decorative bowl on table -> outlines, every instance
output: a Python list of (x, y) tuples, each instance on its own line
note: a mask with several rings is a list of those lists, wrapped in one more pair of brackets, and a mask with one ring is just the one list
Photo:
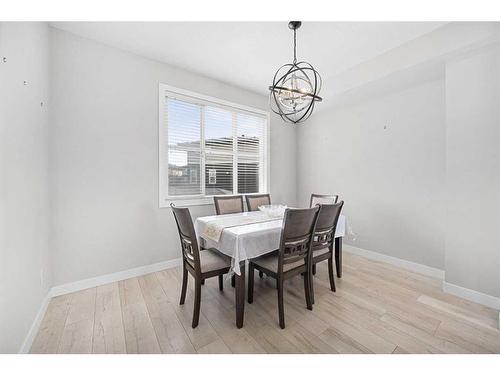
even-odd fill
[(258, 207), (259, 210), (269, 216), (278, 218), (284, 216), (284, 213), (287, 208), (287, 206), (286, 205), (272, 204), (270, 205), (263, 205)]

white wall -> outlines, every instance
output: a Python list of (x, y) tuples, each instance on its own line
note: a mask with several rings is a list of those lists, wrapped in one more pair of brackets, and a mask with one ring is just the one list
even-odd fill
[[(49, 67), (48, 28), (45, 24), (33, 23), (0, 23), (0, 58), (6, 57), (7, 62), (0, 61), (0, 330), (0, 353), (10, 353), (18, 351), (31, 326), (51, 283), (48, 250), (49, 197), (48, 160), (48, 96), (49, 90), (48, 79)], [(40, 277), (43, 272), (43, 283)]]
[(500, 46), (496, 45), (464, 58), (449, 63), (446, 68), (446, 99), (447, 133), (446, 143), (447, 169), (447, 202), (445, 278), (446, 282), (500, 298), (500, 108)]
[[(179, 257), (178, 238), (170, 209), (158, 209), (158, 180), (157, 89), (160, 82), (264, 109), (269, 108), (265, 97), (226, 84), (37, 24), (0, 23), (0, 57), (7, 56), (7, 63), (0, 62), (0, 242), (0, 352), (17, 352), (50, 286), (54, 286)], [(297, 126), (283, 124), (277, 116), (271, 116), (271, 192), (273, 201), (307, 206), (310, 192), (337, 192), (346, 200), (345, 211), (357, 236), (352, 245), (445, 270), (447, 282), (500, 297), (498, 232), (500, 228), (499, 167), (500, 47), (476, 53), (460, 50), (470, 56), (448, 63), (444, 81), (433, 57), (430, 69), (421, 63), (417, 74), (406, 79), (383, 73), (384, 78), (359, 83), (367, 92), (358, 96), (358, 87), (344, 92), (336, 107), (316, 112), (307, 123)], [(211, 206), (192, 207), (193, 217), (214, 212)], [(489, 25), (476, 39), (490, 38)], [(406, 75), (405, 69), (398, 69), (398, 75)]]
[[(451, 54), (443, 62), (424, 64), (411, 75), (392, 74), (382, 80), (367, 82), (360, 88), (343, 93), (335, 99), (336, 106), (316, 113), (307, 123), (299, 127), (297, 136), (298, 160), (298, 202), (305, 205), (311, 192), (337, 192), (346, 200), (345, 211), (357, 236), (352, 245), (440, 269), (445, 271), (445, 290), (493, 307), (499, 306), (500, 293), (500, 185), (500, 45), (489, 39)], [(445, 66), (445, 74), (438, 67), (441, 63)], [(310, 166), (320, 160), (315, 170)], [(425, 76), (433, 79), (425, 83)]]
[[(356, 241), (345, 241), (358, 247), (441, 269), (444, 265), (444, 230), (445, 132), (444, 83), (442, 79), (422, 83), (397, 91), (381, 95), (361, 96), (360, 101), (336, 108), (330, 108), (314, 114), (307, 123), (298, 126), (297, 145), (299, 155), (298, 164), (298, 202), (306, 205), (311, 193), (338, 193), (345, 202), (344, 211), (356, 236)], [(390, 81), (385, 86), (393, 86)]]
[[(50, 163), (51, 167), (53, 226), (51, 245), (54, 270), (54, 285), (58, 285), (167, 260), (178, 258), (180, 253), (175, 223), (170, 208), (158, 209), (158, 83), (160, 82), (258, 108), (268, 109), (267, 98), (226, 84), (88, 40), (51, 28), (51, 46), (52, 102)], [(274, 200), (294, 204), (296, 196), (295, 183), (295, 150), (288, 146), (295, 144), (295, 129), (285, 125), (275, 117), (271, 118), (271, 193)], [(213, 206), (191, 207), (192, 217), (214, 213)]]

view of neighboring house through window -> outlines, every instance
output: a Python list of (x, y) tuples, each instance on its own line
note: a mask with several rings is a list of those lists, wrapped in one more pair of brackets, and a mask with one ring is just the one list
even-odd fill
[(267, 161), (266, 149), (267, 135), (267, 116), (265, 112), (234, 106), (224, 102), (221, 104), (217, 99), (202, 97), (195, 94), (188, 95), (170, 91), (160, 86), (160, 175), (160, 199), (168, 200), (198, 198), (220, 195), (262, 193), (267, 191), (266, 181)]

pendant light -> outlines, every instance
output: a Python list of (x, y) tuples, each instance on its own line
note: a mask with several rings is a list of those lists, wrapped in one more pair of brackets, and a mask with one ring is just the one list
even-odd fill
[(297, 30), (301, 25), (301, 21), (292, 21), (287, 25), (294, 32), (293, 41), (294, 55), (293, 63), (286, 64), (279, 68), (274, 76), (272, 86), (269, 86), (270, 94), (270, 106), (272, 111), (280, 116), (285, 122), (296, 123), (304, 122), (312, 114), (316, 102), (323, 101), (319, 94), (321, 87), (321, 78), (318, 72), (314, 69), (312, 65), (304, 61), (297, 62), (296, 53), (296, 34)]

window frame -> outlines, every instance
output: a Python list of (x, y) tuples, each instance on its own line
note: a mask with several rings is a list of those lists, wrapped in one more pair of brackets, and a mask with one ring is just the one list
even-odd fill
[[(213, 199), (214, 195), (205, 195), (205, 162), (206, 158), (204, 133), (205, 129), (204, 122), (202, 122), (200, 132), (200, 186), (203, 193), (198, 195), (178, 196), (168, 196), (168, 153), (169, 149), (168, 142), (168, 124), (165, 123), (165, 107), (167, 95), (172, 98), (181, 100), (202, 105), (210, 105), (228, 110), (233, 110), (259, 115), (265, 118), (265, 124), (263, 144), (263, 151), (259, 158), (263, 170), (260, 176), (262, 180), (259, 184), (259, 192), (252, 194), (260, 194), (269, 193), (270, 181), (270, 113), (261, 109), (243, 105), (218, 98), (171, 86), (163, 83), (159, 83), (158, 98), (158, 153), (159, 199), (159, 208), (170, 207), (171, 203), (184, 206), (192, 206), (213, 204)], [(238, 177), (237, 170), (237, 145), (234, 141), (235, 126), (233, 126), (233, 151), (230, 155), (234, 155), (233, 160), (233, 190), (233, 194), (237, 195), (237, 181)]]

